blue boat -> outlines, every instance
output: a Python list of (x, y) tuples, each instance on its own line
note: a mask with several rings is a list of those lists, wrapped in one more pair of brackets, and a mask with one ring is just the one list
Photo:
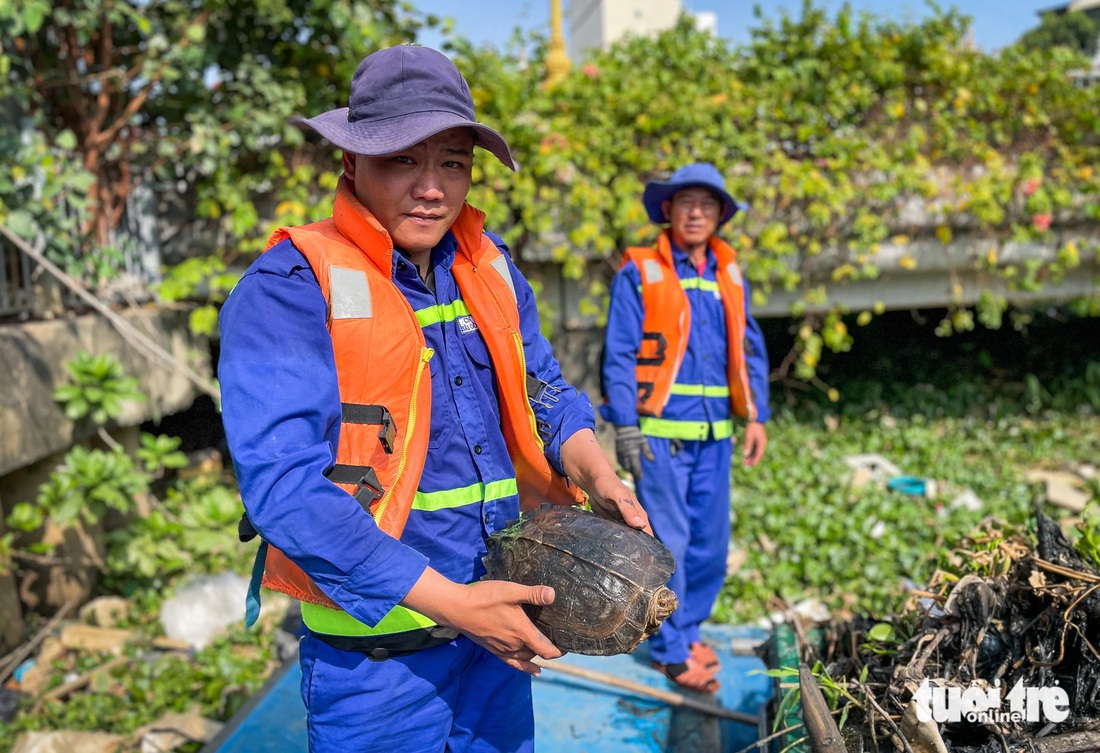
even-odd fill
[[(688, 695), (759, 720), (754, 724), (723, 719), (651, 698), (635, 691), (623, 689), (553, 669), (554, 664), (562, 663), (665, 691), (677, 690), (670, 682), (649, 667), (648, 653), (644, 644), (633, 654), (608, 657), (593, 657), (570, 654), (554, 662), (532, 683), (536, 724), (535, 749), (544, 753), (739, 753), (767, 734), (764, 729), (765, 708), (773, 693), (773, 680), (764, 674), (765, 664), (751, 649), (767, 640), (767, 632), (759, 628), (704, 625), (703, 638), (716, 649), (722, 663), (720, 692), (713, 697)], [(307, 753), (306, 720), (299, 689), (300, 673), (298, 663), (294, 660), (278, 671), (201, 753)]]

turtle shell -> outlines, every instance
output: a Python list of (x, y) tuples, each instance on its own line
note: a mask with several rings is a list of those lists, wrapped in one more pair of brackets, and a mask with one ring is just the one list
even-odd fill
[(505, 580), (528, 585), (551, 585), (555, 590), (554, 604), (544, 607), (524, 606), (532, 620), (556, 646), (564, 651), (593, 655), (609, 655), (632, 652), (642, 640), (656, 632), (663, 620), (675, 610), (678, 600), (666, 584), (676, 565), (669, 549), (648, 534), (573, 507), (544, 505), (539, 509), (523, 513), (518, 521), (490, 536), (484, 561), (488, 579)]

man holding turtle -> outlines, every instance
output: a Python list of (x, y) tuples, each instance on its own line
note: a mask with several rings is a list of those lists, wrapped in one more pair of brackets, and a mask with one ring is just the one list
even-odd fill
[(497, 132), (477, 122), (468, 85), (448, 57), (428, 48), (401, 45), (365, 57), (352, 80), (349, 107), (321, 114), (305, 122), (343, 152), (343, 169), (330, 218), (310, 225), (280, 229), (228, 298), (221, 314), (221, 380), (226, 431), (247, 514), (241, 536), (262, 536), (248, 616), (256, 618), (259, 582), (300, 599), (307, 632), (299, 648), (311, 751), (531, 751), (533, 732), (530, 675), (540, 672), (533, 657), (553, 658), (562, 653), (527, 619), (523, 604), (550, 605), (553, 588), (481, 580), (487, 537), (518, 517), (521, 505), (576, 504), (588, 497), (596, 513), (649, 532), (647, 517), (598, 448), (591, 403), (564, 381), (548, 343), (541, 335), (532, 291), (499, 237), (483, 231), (484, 214), (465, 203), (477, 145), (516, 170), (507, 144)]

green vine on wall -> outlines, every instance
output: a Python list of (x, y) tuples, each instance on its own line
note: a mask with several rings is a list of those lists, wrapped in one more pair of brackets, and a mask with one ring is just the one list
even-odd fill
[[(807, 0), (799, 15), (761, 21), (745, 47), (696, 31), (687, 19), (654, 39), (632, 38), (584, 61), (555, 90), (544, 89), (538, 65), (521, 68), (515, 55), (466, 46), (459, 48), (459, 64), (471, 80), (480, 113), (508, 136), (524, 169), (514, 177), (485, 161), (473, 198), (522, 254), (549, 248), (566, 276), (581, 277), (591, 257), (615, 258), (622, 247), (650, 241), (658, 230), (645, 218), (640, 199), (644, 183), (692, 160), (709, 160), (721, 166), (732, 191), (753, 206), (724, 231), (739, 249), (758, 304), (775, 291), (804, 290), (804, 303), (793, 308), (796, 316), (828, 299), (807, 271), (822, 255), (831, 254), (829, 282), (875, 280), (882, 270), (878, 255), (886, 243), (907, 248), (919, 240), (949, 245), (960, 231), (990, 241), (991, 257), (974, 262), (1016, 290), (1036, 290), (1100, 254), (1095, 241), (1076, 231), (1100, 217), (1100, 178), (1093, 166), (1100, 162), (1100, 89), (1076, 88), (1068, 74), (1085, 60), (1063, 47), (1046, 53), (1013, 46), (993, 55), (974, 49), (965, 41), (969, 20), (955, 11), (939, 11), (920, 23), (896, 23), (843, 9), (833, 18)], [(806, 317), (796, 375), (811, 380), (822, 346), (839, 353), (853, 342), (838, 308), (829, 313)], [(957, 304), (937, 329), (944, 335), (981, 325), (999, 327), (1008, 306), (1003, 297), (989, 294), (973, 308)], [(1008, 240), (1058, 246), (1055, 260), (1002, 264), (995, 249)], [(1100, 298), (1076, 302), (1077, 312), (1096, 314)], [(857, 314), (861, 325), (886, 308), (879, 304)], [(914, 270), (919, 257), (906, 251), (897, 265)], [(915, 203), (923, 216), (916, 223), (906, 210)]]
[[(904, 249), (896, 262), (904, 271), (920, 264), (915, 244), (948, 244), (962, 236), (990, 241), (990, 253), (972, 263), (1013, 290), (1040, 291), (1080, 265), (1098, 263), (1100, 248), (1086, 229), (1100, 218), (1100, 88), (1078, 88), (1069, 74), (1087, 61), (1072, 49), (1030, 50), (1019, 44), (988, 54), (967, 43), (968, 18), (939, 8), (922, 21), (893, 22), (843, 8), (832, 17), (810, 0), (797, 13), (758, 19), (747, 44), (737, 45), (694, 29), (688, 18), (658, 36), (629, 38), (583, 61), (553, 90), (543, 85), (545, 39), (516, 35), (503, 51), (450, 37), (447, 46), (471, 85), (479, 117), (505, 134), (522, 169), (514, 175), (488, 158), (476, 162), (471, 197), (521, 259), (550, 258), (574, 281), (599, 270), (583, 310), (599, 315), (621, 248), (651, 241), (658, 229), (647, 220), (640, 199), (644, 184), (689, 161), (710, 160), (723, 169), (732, 192), (753, 205), (724, 230), (741, 255), (757, 304), (779, 291), (798, 291), (804, 301), (791, 311), (806, 322), (796, 373), (811, 379), (819, 346), (842, 352), (853, 339), (842, 315), (852, 312), (862, 324), (881, 308), (808, 314), (828, 305), (827, 285), (878, 279), (885, 249)], [(68, 122), (57, 91), (35, 87), (45, 75), (64, 74), (62, 58), (18, 54), (71, 27), (83, 46), (94, 45), (103, 17), (149, 45), (140, 61), (172, 83), (165, 92), (153, 91), (118, 133), (118, 149), (102, 152), (120, 170), (146, 169), (183, 190), (199, 219), (217, 225), (224, 241), (207, 261), (189, 260), (170, 274), (160, 293), (167, 299), (209, 298), (191, 324), (208, 333), (239, 266), (260, 250), (273, 227), (325, 217), (339, 167), (336, 155), (306, 140), (291, 118), (342, 104), (348, 81), (362, 54), (383, 45), (414, 39), (420, 27), (441, 23), (394, 2), (279, 4), (276, 14), (252, 5), (214, 3), (201, 31), (161, 0), (119, 11), (111, 2), (68, 13), (45, 13), (38, 1), (1, 13), (0, 93), (28, 115), (30, 139), (0, 128), (10, 166), (0, 184), (0, 220), (31, 236), (45, 230), (61, 254), (74, 227), (63, 224), (58, 194), (98, 207), (105, 173), (65, 167), (68, 155), (89, 153), (87, 134)], [(1022, 325), (1028, 316), (992, 293), (971, 306), (959, 299), (937, 329), (945, 335), (977, 326)], [(1056, 247), (1055, 259), (1000, 260), (997, 250), (1009, 241)], [(304, 43), (269, 34), (271, 25), (314, 30)], [(190, 40), (184, 50), (166, 50), (152, 43), (166, 33)], [(1100, 295), (1073, 304), (1079, 314), (1100, 314)], [(331, 45), (353, 30), (361, 45)], [(94, 88), (84, 81), (76, 93), (90, 99)], [(231, 31), (240, 47), (224, 46)]]

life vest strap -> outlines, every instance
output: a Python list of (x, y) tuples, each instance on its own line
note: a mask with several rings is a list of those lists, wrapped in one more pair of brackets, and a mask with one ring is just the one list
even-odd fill
[(378, 436), (384, 450), (388, 454), (392, 454), (394, 449), (394, 441), (396, 437), (396, 425), (392, 416), (386, 407), (382, 405), (370, 405), (347, 403), (341, 403), (343, 423), (370, 425), (378, 425), (383, 427)]
[(406, 633), (378, 636), (341, 636), (312, 632), (319, 640), (340, 650), (365, 653), (373, 662), (409, 655), (424, 650), (447, 644), (457, 638), (458, 632), (452, 629), (435, 625), (430, 627), (417, 629)]
[(341, 464), (335, 464), (325, 475), (331, 482), (344, 484), (355, 485), (359, 487), (354, 496), (361, 506), (369, 513), (371, 504), (385, 494), (385, 490), (381, 484), (373, 467)]
[[(325, 474), (327, 478), (335, 483), (354, 484), (360, 487), (354, 497), (369, 514), (371, 502), (383, 496), (384, 490), (373, 468), (369, 466), (360, 466), (337, 464)], [(238, 524), (238, 538), (243, 543), (248, 543), (260, 534), (251, 522), (248, 513), (244, 511)], [(378, 406), (351, 406), (355, 407), (380, 407)]]

